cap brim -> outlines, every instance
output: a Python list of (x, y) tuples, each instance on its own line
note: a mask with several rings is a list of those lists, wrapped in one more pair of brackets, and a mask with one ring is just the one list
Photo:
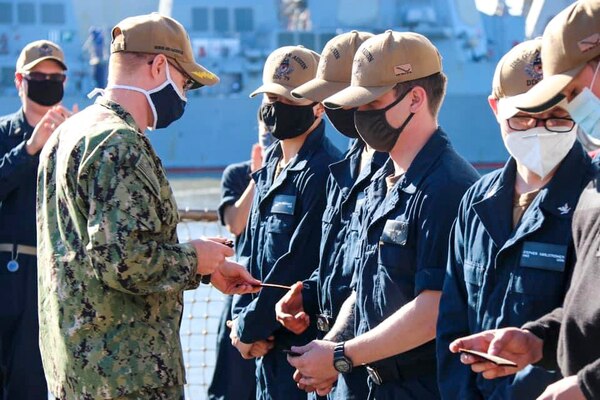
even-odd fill
[(506, 97), (498, 100), (497, 107), (497, 113), (498, 119), (503, 120), (509, 119), (517, 114), (520, 110), (515, 107), (513, 101), (515, 97)]
[(191, 89), (197, 89), (203, 86), (211, 86), (217, 84), (219, 81), (219, 77), (202, 66), (198, 64), (194, 63), (185, 63), (177, 60), (178, 65), (187, 73), (192, 80), (196, 83)]
[(251, 93), (248, 97), (254, 97), (259, 94), (268, 93), (272, 93), (277, 95), (282, 96), (292, 101), (296, 101), (299, 100), (291, 95), (292, 87), (287, 87), (287, 86), (271, 82), (262, 85)]
[(519, 110), (530, 113), (539, 113), (547, 111), (557, 105), (565, 96), (560, 93), (582, 69), (585, 65), (579, 67), (563, 73), (545, 77), (538, 83), (525, 93), (513, 97), (511, 103)]
[(48, 60), (52, 60), (58, 63), (63, 69), (64, 70), (68, 70), (67, 66), (66, 65), (63, 61), (56, 57), (50, 56), (45, 56), (47, 57), (42, 57), (35, 60), (25, 65), (21, 68), (22, 70), (27, 71), (34, 67), (43, 61)]
[(321, 102), (325, 99), (339, 92), (348, 87), (349, 87), (350, 83), (342, 82), (333, 82), (315, 78), (292, 90), (291, 95), (297, 99), (307, 99), (316, 102)]
[(354, 108), (372, 102), (390, 90), (394, 88), (395, 85), (388, 85), (390, 86), (372, 87), (351, 86), (343, 90), (324, 100), (323, 103), (327, 108), (334, 109), (345, 107)]

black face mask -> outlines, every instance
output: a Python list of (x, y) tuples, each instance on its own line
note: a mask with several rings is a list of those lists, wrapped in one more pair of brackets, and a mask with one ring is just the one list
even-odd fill
[(304, 106), (289, 105), (277, 101), (272, 103), (266, 103), (261, 106), (261, 112), (262, 118), (267, 128), (276, 139), (283, 140), (293, 138), (299, 136), (307, 131), (314, 122), (316, 118), (313, 109), (315, 103)]
[(34, 102), (43, 106), (52, 106), (60, 102), (64, 95), (64, 89), (63, 82), (48, 80), (37, 81), (39, 80), (27, 79), (27, 97)]
[(325, 112), (330, 121), (334, 127), (334, 128), (347, 137), (354, 139), (358, 138), (359, 136), (358, 132), (355, 126), (354, 115), (356, 108), (346, 110), (341, 108), (339, 109), (331, 109), (325, 108)]
[(378, 151), (383, 152), (388, 152), (392, 149), (401, 133), (415, 114), (411, 113), (399, 128), (395, 128), (389, 125), (385, 115), (387, 111), (404, 99), (407, 94), (411, 92), (411, 89), (389, 105), (382, 109), (365, 111), (356, 111), (354, 115), (354, 119), (357, 130), (361, 137), (369, 146)]

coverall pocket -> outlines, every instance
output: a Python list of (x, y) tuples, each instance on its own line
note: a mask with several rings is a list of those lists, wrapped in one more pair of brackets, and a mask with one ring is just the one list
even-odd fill
[(465, 284), (467, 292), (468, 300), (468, 307), (476, 311), (480, 295), (481, 288), (483, 281), (484, 268), (479, 264), (465, 259), (464, 266), (464, 276)]

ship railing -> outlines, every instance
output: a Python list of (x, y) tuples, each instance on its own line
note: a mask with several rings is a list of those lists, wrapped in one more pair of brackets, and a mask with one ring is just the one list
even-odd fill
[[(184, 292), (184, 309), (180, 332), (183, 351), (187, 382), (185, 389), (186, 399), (203, 400), (207, 398), (207, 390), (212, 378), (215, 365), (217, 333), (218, 326), (224, 302), (227, 297), (209, 285), (200, 285), (197, 289)], [(203, 236), (210, 237), (220, 236), (225, 237), (232, 236), (218, 221), (217, 211), (209, 209), (186, 209), (178, 211), (182, 220), (178, 226), (179, 241), (184, 242)]]

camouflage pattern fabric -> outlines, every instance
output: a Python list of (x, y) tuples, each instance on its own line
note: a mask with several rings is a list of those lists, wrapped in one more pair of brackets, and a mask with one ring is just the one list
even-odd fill
[(140, 133), (131, 115), (114, 102), (99, 97), (96, 103), (67, 120), (49, 140), (40, 156), (37, 209), (40, 345), (45, 373), (50, 391), (62, 399), (114, 398), (143, 390), (185, 384), (185, 378), (179, 332), (183, 303), (182, 291), (199, 285), (196, 252), (191, 244), (178, 244), (176, 229), (179, 218), (175, 201), (163, 168), (146, 137)]
[(124, 396), (119, 397), (113, 400), (179, 400), (183, 400), (183, 388), (180, 386), (174, 386), (166, 388), (161, 388), (145, 390)]

